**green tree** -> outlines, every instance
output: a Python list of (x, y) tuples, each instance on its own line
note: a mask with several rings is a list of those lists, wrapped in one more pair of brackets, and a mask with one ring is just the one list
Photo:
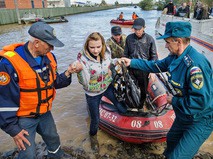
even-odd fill
[(157, 6), (157, 10), (163, 10), (164, 6), (165, 6), (165, 2), (159, 1), (154, 4)]
[(115, 6), (118, 6), (119, 5), (118, 1), (115, 1)]
[(107, 2), (106, 4), (105, 0), (102, 0), (100, 4), (100, 6), (107, 6)]
[(152, 0), (142, 0), (144, 1), (140, 1), (138, 5), (141, 9), (146, 10), (152, 10), (153, 8), (153, 4)]

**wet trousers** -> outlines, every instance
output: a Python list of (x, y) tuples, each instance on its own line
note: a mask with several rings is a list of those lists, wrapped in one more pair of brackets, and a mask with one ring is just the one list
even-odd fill
[(164, 154), (167, 158), (168, 159), (192, 159), (199, 149), (200, 147), (211, 134), (213, 130), (213, 119), (204, 119), (204, 118), (198, 121), (182, 121), (176, 118), (170, 130), (167, 135), (167, 147), (164, 153)]
[(99, 107), (101, 100), (102, 96), (104, 96), (108, 98), (117, 108), (119, 112), (124, 113), (128, 110), (127, 109), (125, 105), (117, 101), (116, 97), (115, 97), (113, 92), (114, 88), (112, 85), (110, 85), (105, 92), (96, 96), (90, 96), (86, 94), (86, 98), (88, 106), (88, 108), (91, 120), (90, 123), (90, 130), (89, 134), (92, 136), (96, 135), (98, 130), (99, 122), (100, 118)]
[(34, 118), (20, 117), (19, 120), (19, 126), (29, 132), (29, 136), (25, 136), (29, 141), (31, 144), (31, 146), (29, 146), (26, 144), (25, 143), (26, 150), (21, 150), (19, 153), (18, 159), (36, 159), (36, 148), (35, 139), (36, 133), (40, 134), (45, 143), (46, 143), (48, 152), (48, 157), (55, 159), (60, 159), (64, 152), (63, 152), (61, 148), (59, 136), (57, 132), (56, 127), (54, 120), (50, 111), (38, 117)]

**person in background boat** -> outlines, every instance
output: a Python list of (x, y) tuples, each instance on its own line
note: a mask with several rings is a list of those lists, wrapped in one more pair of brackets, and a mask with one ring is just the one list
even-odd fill
[(90, 122), (90, 128), (89, 132), (91, 143), (91, 147), (96, 153), (99, 149), (99, 145), (97, 141), (97, 135), (99, 124), (100, 117), (99, 108), (102, 96), (107, 97), (118, 109), (119, 113), (125, 113), (127, 110), (124, 104), (118, 102), (113, 92), (112, 78), (110, 69), (110, 65), (112, 60), (111, 57), (111, 53), (106, 46), (105, 41), (102, 35), (98, 32), (94, 32), (89, 34), (82, 50), (78, 55), (77, 60), (80, 61), (82, 70), (77, 74), (79, 83), (82, 85), (84, 89), (91, 121)]
[(192, 159), (206, 139), (209, 137), (213, 130), (213, 84), (213, 73), (211, 65), (204, 55), (200, 53), (190, 45), (191, 25), (189, 22), (167, 22), (164, 36), (162, 36), (157, 39), (164, 39), (166, 43), (165, 47), (169, 50), (170, 54), (164, 59), (155, 61), (149, 61), (142, 59), (132, 59), (122, 58), (121, 60), (125, 62), (126, 66), (130, 66), (130, 68), (140, 69), (144, 71), (159, 73), (158, 66), (162, 72), (169, 72), (168, 80), (175, 89), (174, 95), (168, 93), (167, 98), (168, 103), (172, 104), (176, 117), (172, 126), (167, 135), (167, 147), (164, 153), (167, 159)]
[(77, 70), (72, 65), (68, 66), (67, 70), (60, 74), (57, 71), (57, 65), (56, 58), (51, 51), (56, 47), (61, 47), (65, 45), (55, 37), (54, 28), (43, 22), (35, 22), (30, 28), (28, 32), (30, 36), (30, 40), (26, 44), (20, 43), (5, 46), (0, 52), (0, 128), (12, 137), (19, 150), (18, 159), (36, 159), (35, 144), (35, 140), (36, 132), (41, 135), (42, 138), (47, 145), (48, 157), (55, 159), (70, 158), (71, 156), (62, 151), (59, 136), (57, 132), (56, 127), (51, 111), (52, 104), (56, 94), (54, 90), (70, 85), (71, 81), (72, 73)]
[[(121, 58), (123, 56), (124, 52), (126, 37), (126, 35), (124, 34), (122, 34), (122, 30), (120, 26), (113, 26), (111, 29), (111, 35), (112, 35), (108, 40), (107, 38), (106, 45), (110, 48), (111, 52), (111, 57), (112, 59), (117, 58)], [(114, 77), (116, 73), (114, 67), (115, 69), (115, 65), (113, 64), (111, 64), (112, 77)]]
[(167, 14), (168, 9), (166, 8), (164, 8), (161, 14)]
[(167, 8), (167, 14), (170, 15), (174, 15), (174, 5), (172, 0), (170, 0), (168, 4), (164, 7), (164, 9)]
[(173, 15), (175, 15), (177, 11), (176, 5), (174, 5), (174, 10)]
[(118, 20), (124, 21), (124, 17), (123, 12), (121, 12), (118, 18)]
[(189, 1), (187, 5), (189, 12), (188, 10), (187, 18), (191, 18), (191, 14), (190, 16), (191, 13), (192, 1)]
[(181, 3), (183, 4), (178, 8), (176, 15), (175, 13), (175, 16), (183, 17), (186, 17), (186, 19), (189, 15), (190, 10), (189, 9), (189, 5), (188, 7), (187, 3), (183, 2), (185, 3)]
[(203, 4), (203, 14), (202, 19), (209, 19), (209, 17), (210, 13), (209, 15), (210, 9), (207, 4)]
[(138, 18), (138, 16), (134, 11), (132, 15), (132, 20), (134, 20)]
[[(133, 31), (135, 32), (127, 36), (126, 41), (124, 53), (124, 57), (127, 57), (133, 59), (133, 58), (151, 60), (157, 60), (158, 58), (155, 41), (153, 37), (146, 33), (145, 32), (145, 21), (143, 18), (139, 18), (135, 20), (133, 24)], [(144, 103), (146, 99), (147, 88), (148, 84), (148, 77), (152, 77), (150, 78), (154, 79), (155, 75), (139, 70), (134, 69), (130, 69), (130, 74), (136, 79), (141, 90), (141, 106), (139, 109), (143, 108)]]
[(213, 18), (213, 3), (212, 1), (212, 6), (209, 11), (209, 18)]
[(198, 20), (201, 20), (203, 16), (203, 9), (204, 11), (202, 2), (198, 1), (197, 0), (194, 10), (194, 16), (193, 17)]

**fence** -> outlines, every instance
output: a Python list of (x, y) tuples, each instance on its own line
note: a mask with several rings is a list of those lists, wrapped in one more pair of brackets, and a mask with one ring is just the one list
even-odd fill
[[(43, 17), (48, 17), (48, 16), (52, 17), (68, 15), (83, 13), (87, 12), (91, 12), (95, 11), (111, 9), (116, 8), (116, 6), (103, 6), (99, 7), (68, 7), (54, 8), (50, 8), (32, 9), (19, 9), (20, 18), (21, 16), (22, 18), (25, 13), (35, 13), (36, 15), (40, 15)], [(18, 21), (17, 15), (15, 9), (0, 9), (0, 25), (13, 23), (17, 23)]]

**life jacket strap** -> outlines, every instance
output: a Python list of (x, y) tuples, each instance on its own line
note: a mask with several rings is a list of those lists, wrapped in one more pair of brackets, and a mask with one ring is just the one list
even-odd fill
[(42, 103), (47, 103), (52, 97), (53, 99), (53, 95), (52, 95), (47, 98), (40, 101)]

